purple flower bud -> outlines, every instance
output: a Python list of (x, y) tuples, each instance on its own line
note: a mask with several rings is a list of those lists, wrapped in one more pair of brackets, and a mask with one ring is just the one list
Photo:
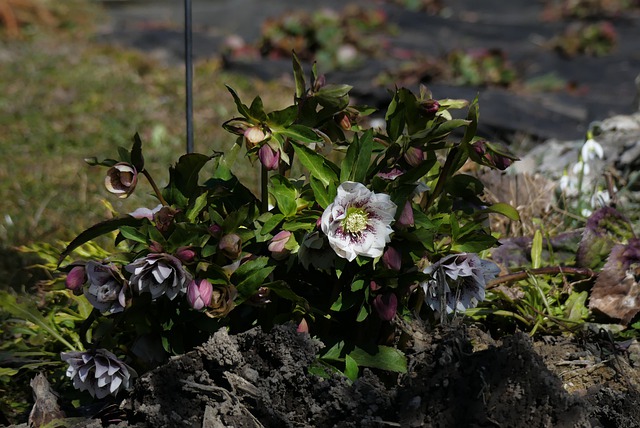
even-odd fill
[(105, 178), (105, 186), (109, 192), (115, 194), (120, 198), (127, 198), (134, 190), (137, 184), (137, 176), (138, 172), (134, 166), (128, 163), (121, 162), (116, 164), (109, 169)]
[(175, 256), (184, 263), (188, 263), (192, 261), (193, 261), (196, 256), (196, 252), (190, 247), (181, 247), (176, 250)]
[(371, 282), (370, 280), (370, 290), (373, 291), (377, 291), (381, 289), (382, 287), (376, 282), (372, 280)]
[(257, 126), (253, 126), (248, 128), (244, 131), (244, 137), (245, 143), (247, 150), (253, 149), (256, 145), (265, 140), (267, 136), (261, 128)]
[(199, 311), (210, 304), (212, 299), (213, 287), (211, 283), (204, 279), (198, 279), (190, 282), (187, 288), (187, 298), (188, 302), (194, 309)]
[(388, 247), (384, 253), (382, 258), (383, 264), (386, 268), (391, 270), (400, 271), (402, 264), (402, 257), (400, 252), (393, 247)]
[(278, 168), (280, 160), (280, 150), (273, 150), (269, 144), (263, 144), (258, 153), (258, 157), (267, 170), (275, 170)]
[(471, 147), (470, 157), (476, 162), (483, 165), (501, 170), (507, 169), (513, 162), (518, 159), (515, 155), (511, 154), (507, 148), (496, 145), (483, 140), (478, 140)]
[(151, 243), (149, 246), (149, 251), (152, 253), (163, 253), (164, 251), (162, 244), (156, 241), (151, 241)]
[(396, 295), (393, 293), (387, 293), (376, 296), (373, 301), (372, 304), (379, 318), (385, 321), (391, 321), (395, 316), (397, 311), (397, 307), (398, 303)]
[(347, 131), (351, 129), (351, 118), (348, 114), (343, 112), (336, 116), (336, 119), (335, 119), (338, 124), (342, 129)]
[(242, 241), (240, 237), (236, 234), (227, 234), (221, 238), (219, 244), (219, 248), (229, 259), (233, 260), (237, 259), (240, 255), (242, 250)]
[(400, 216), (396, 222), (396, 225), (403, 227), (409, 227), (414, 225), (414, 218), (413, 209), (410, 201), (406, 201)]
[(411, 147), (404, 153), (404, 159), (410, 166), (415, 167), (419, 166), (424, 160), (424, 154), (423, 150), (417, 147)]
[(215, 238), (220, 238), (220, 235), (221, 237), (223, 231), (221, 227), (215, 223), (208, 228), (209, 233)]
[(435, 116), (439, 109), (440, 105), (438, 101), (431, 99), (420, 102), (419, 110), (424, 117), (430, 118)]
[(87, 279), (86, 271), (84, 266), (74, 266), (71, 270), (67, 275), (65, 282), (66, 288), (74, 292), (74, 293), (82, 289), (83, 285), (86, 283)]
[(290, 252), (286, 247), (286, 243), (287, 244), (292, 234), (288, 231), (283, 230), (274, 236), (268, 246), (269, 251), (271, 251), (272, 257), (277, 260), (281, 260), (288, 256)]

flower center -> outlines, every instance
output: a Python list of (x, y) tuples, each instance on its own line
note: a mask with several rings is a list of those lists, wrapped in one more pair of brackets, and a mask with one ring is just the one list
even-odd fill
[(357, 233), (361, 232), (367, 228), (368, 214), (366, 211), (361, 208), (351, 207), (347, 209), (346, 215), (342, 223), (342, 225), (345, 231), (349, 233)]

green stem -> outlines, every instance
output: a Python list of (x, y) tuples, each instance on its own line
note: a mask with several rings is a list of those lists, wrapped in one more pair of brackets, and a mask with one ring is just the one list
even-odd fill
[(161, 192), (152, 177), (146, 169), (145, 168), (142, 172), (152, 187), (156, 196), (163, 206), (169, 206), (169, 205), (163, 197)]
[(442, 168), (435, 187), (427, 199), (422, 201), (421, 203), (423, 211), (425, 211), (429, 209), (435, 201), (435, 199), (439, 196), (443, 189), (445, 184), (449, 178), (449, 176), (454, 165), (458, 160), (461, 152), (458, 146), (454, 146), (449, 152)]

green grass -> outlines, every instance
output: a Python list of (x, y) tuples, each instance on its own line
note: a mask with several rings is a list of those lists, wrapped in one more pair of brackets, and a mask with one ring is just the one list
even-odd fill
[[(71, 238), (85, 227), (112, 215), (101, 200), (108, 199), (118, 212), (129, 212), (140, 206), (156, 204), (147, 196), (152, 190), (144, 183), (139, 184), (136, 194), (126, 200), (118, 199), (107, 193), (102, 184), (105, 171), (102, 167), (91, 167), (83, 162), (84, 158), (94, 156), (101, 158), (116, 157), (117, 146), (129, 147), (135, 131), (141, 134), (147, 166), (161, 186), (167, 182), (167, 167), (185, 151), (184, 94), (184, 72), (182, 67), (170, 67), (153, 61), (141, 53), (48, 34), (31, 36), (28, 41), (5, 41), (0, 59), (0, 179), (0, 246), (12, 246), (38, 241)], [(195, 65), (194, 104), (195, 151), (205, 153), (230, 147), (236, 139), (221, 129), (221, 123), (235, 115), (235, 105), (223, 84), (232, 85), (248, 103), (256, 94), (273, 93), (273, 99), (264, 102), (275, 110), (290, 101), (292, 89), (256, 81), (222, 72), (216, 61), (206, 61)], [(253, 171), (247, 164), (237, 168), (246, 178), (252, 179)]]

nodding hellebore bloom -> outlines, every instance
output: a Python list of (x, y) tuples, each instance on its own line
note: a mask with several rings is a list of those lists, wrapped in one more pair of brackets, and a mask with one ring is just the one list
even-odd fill
[(73, 382), (74, 387), (81, 391), (88, 391), (93, 397), (101, 399), (109, 395), (116, 396), (120, 390), (127, 389), (130, 387), (132, 378), (137, 376), (136, 372), (126, 364), (118, 359), (114, 354), (104, 349), (97, 349), (93, 351), (81, 352), (65, 352), (61, 353), (61, 359), (69, 364), (66, 374)]
[[(496, 277), (500, 270), (495, 263), (481, 259), (474, 253), (461, 253), (447, 256), (424, 269), (423, 272), (432, 278), (421, 284), (425, 294), (425, 302), (437, 313), (442, 313), (441, 300), (446, 306), (446, 312), (451, 313), (457, 310), (462, 311), (477, 306), (478, 302), (485, 299), (485, 290), (487, 282)], [(445, 296), (439, 293), (441, 289)]]
[(86, 264), (85, 269), (88, 280), (89, 286), (84, 289), (84, 294), (88, 301), (97, 309), (102, 312), (117, 313), (123, 311), (126, 304), (126, 299), (125, 295), (126, 289), (126, 284), (120, 274), (113, 265), (97, 263), (98, 262), (90, 261)]
[(121, 198), (127, 198), (134, 190), (137, 184), (137, 178), (138, 172), (134, 166), (128, 163), (122, 162), (116, 164), (109, 169), (105, 178), (105, 186), (109, 192), (114, 194)]
[(344, 182), (337, 188), (337, 195), (333, 203), (326, 208), (321, 219), (321, 229), (327, 236), (331, 247), (337, 255), (350, 261), (354, 260), (358, 255), (374, 258), (382, 255), (386, 244), (390, 241), (390, 235), (393, 231), (390, 226), (395, 214), (397, 207), (390, 199), (389, 195), (373, 193), (362, 184), (354, 182)]
[(187, 300), (191, 307), (198, 311), (203, 309), (211, 303), (213, 288), (211, 283), (204, 279), (199, 279), (197, 280), (192, 280), (187, 287)]
[(190, 274), (185, 271), (180, 260), (172, 255), (164, 253), (152, 253), (145, 257), (136, 260), (124, 268), (132, 274), (129, 280), (130, 284), (137, 293), (150, 292), (153, 300), (165, 294), (172, 301), (177, 295), (185, 292), (187, 285), (191, 280)]

